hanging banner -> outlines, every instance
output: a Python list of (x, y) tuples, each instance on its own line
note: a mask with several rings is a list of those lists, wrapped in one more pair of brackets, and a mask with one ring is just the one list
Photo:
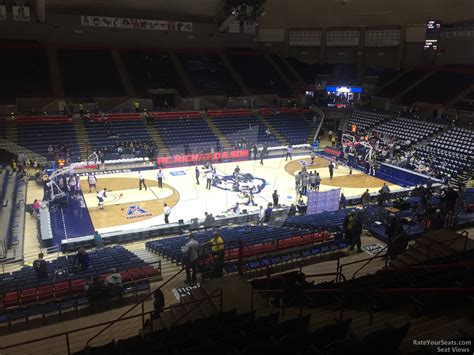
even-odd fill
[(30, 14), (30, 8), (25, 6), (12, 6), (13, 17), (14, 21), (18, 21), (27, 22), (31, 21)]
[(6, 10), (6, 6), (4, 5), (0, 5), (0, 21), (4, 21), (7, 20)]
[(240, 21), (238, 20), (236, 20), (232, 22), (231, 23), (229, 26), (229, 33), (240, 33)]
[(127, 18), (121, 18), (97, 16), (81, 16), (81, 25), (87, 27), (115, 28), (126, 29), (136, 29), (147, 30), (166, 31), (193, 32), (193, 24), (189, 22), (179, 22), (155, 20)]
[(307, 210), (306, 215), (321, 213), (327, 211), (337, 211), (339, 208), (339, 198), (341, 189), (332, 189), (332, 190), (321, 192), (309, 192), (308, 196)]

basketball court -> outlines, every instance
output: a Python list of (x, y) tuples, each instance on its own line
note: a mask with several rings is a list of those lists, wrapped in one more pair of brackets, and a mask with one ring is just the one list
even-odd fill
[[(334, 170), (334, 177), (329, 179), (328, 160), (318, 157), (312, 166), (310, 156), (302, 156), (287, 161), (283, 158), (266, 159), (260, 166), (260, 160), (215, 164), (219, 183), (214, 183), (210, 190), (206, 189), (206, 171), (200, 166), (200, 185), (196, 183), (194, 166), (172, 168), (163, 170), (164, 174), (163, 188), (158, 188), (156, 176), (157, 170), (142, 171), (148, 189), (139, 190), (138, 172), (128, 172), (104, 175), (97, 174), (97, 190), (108, 188), (104, 209), (98, 209), (98, 201), (94, 189), (90, 194), (86, 177), (81, 177), (81, 188), (95, 229), (103, 233), (158, 225), (164, 223), (163, 209), (165, 202), (172, 210), (169, 218), (170, 222), (177, 222), (181, 219), (186, 221), (192, 218), (204, 218), (204, 212), (209, 212), (216, 216), (222, 216), (229, 213), (229, 209), (239, 202), (241, 210), (253, 211), (258, 210), (260, 205), (265, 206), (272, 201), (272, 193), (277, 190), (280, 197), (279, 203), (287, 206), (296, 202), (297, 196), (294, 176), (301, 170), (304, 163), (309, 171), (318, 171), (322, 179), (320, 191), (327, 191), (339, 187), (346, 197), (359, 196), (368, 188), (370, 192), (377, 192), (385, 181), (354, 170), (350, 176), (348, 167), (340, 166)], [(254, 187), (254, 199), (257, 206), (246, 206), (247, 199), (242, 192), (233, 188), (233, 172), (238, 164), (241, 173)], [(392, 190), (401, 188), (399, 186), (387, 183)]]

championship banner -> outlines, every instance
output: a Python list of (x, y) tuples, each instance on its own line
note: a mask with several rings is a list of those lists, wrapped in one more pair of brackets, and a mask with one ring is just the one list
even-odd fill
[(4, 5), (0, 5), (0, 21), (6, 21), (7, 19), (6, 10), (6, 6)]
[(163, 156), (157, 157), (157, 166), (163, 165), (176, 164), (191, 163), (219, 161), (220, 160), (249, 158), (249, 150), (234, 150), (232, 151), (227, 151), (210, 153), (190, 154), (184, 155)]
[(309, 192), (308, 198), (307, 209), (306, 215), (321, 213), (327, 211), (337, 211), (339, 208), (339, 200), (341, 188), (338, 189), (333, 189), (328, 191), (322, 192)]
[(193, 24), (189, 22), (177, 22), (145, 19), (123, 18), (96, 16), (81, 16), (81, 25), (87, 27), (115, 28), (124, 29), (136, 29), (147, 30), (164, 31), (193, 32)]
[(31, 21), (30, 15), (30, 11), (29, 7), (23, 6), (12, 6), (13, 17), (14, 21), (28, 22)]

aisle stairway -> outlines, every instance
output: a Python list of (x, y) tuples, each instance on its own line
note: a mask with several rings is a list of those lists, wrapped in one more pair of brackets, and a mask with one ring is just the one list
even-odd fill
[(165, 156), (169, 154), (169, 151), (160, 134), (156, 127), (152, 125), (146, 125), (146, 127), (150, 136), (153, 140), (157, 146), (159, 150), (159, 155)]
[(131, 81), (129, 76), (128, 71), (124, 63), (122, 58), (119, 53), (118, 50), (114, 49), (116, 50), (112, 50), (112, 56), (121, 80), (123, 86), (125, 90), (126, 96), (131, 97), (136, 97), (136, 91)]
[(220, 146), (224, 148), (225, 149), (227, 149), (231, 147), (231, 145), (228, 140), (213, 121), (211, 117), (207, 114), (205, 112), (202, 116), (207, 124), (208, 126), (217, 138), (218, 138)]
[(292, 91), (293, 95), (297, 96), (302, 94), (302, 90), (296, 85), (293, 85), (293, 84), (285, 74), (268, 53), (264, 53), (265, 58), (268, 62), (278, 74), (280, 77)]
[(255, 112), (255, 114), (259, 119), (265, 127), (265, 129), (269, 129), (274, 136), (278, 139), (279, 143), (283, 146), (287, 146), (289, 143), (285, 137), (276, 129), (275, 129), (265, 117), (261, 115), (257, 112)]
[(225, 67), (228, 71), (234, 80), (239, 86), (245, 96), (250, 96), (251, 94), (250, 90), (249, 89), (238, 72), (235, 69), (230, 62), (228, 57), (226, 53), (220, 52), (219, 55)]
[(92, 152), (88, 135), (83, 118), (77, 116), (73, 118), (73, 122), (80, 150), (80, 155), (81, 161), (87, 161), (88, 157)]
[(17, 141), (17, 129), (16, 120), (7, 120), (6, 123), (6, 139), (11, 142), (16, 143)]
[[(420, 264), (428, 261), (434, 258), (448, 256), (463, 250), (465, 238), (458, 238), (457, 240), (453, 240), (461, 234), (447, 229), (442, 229), (426, 233), (417, 239), (403, 252), (390, 261), (390, 268), (396, 268), (405, 267)], [(466, 250), (474, 248), (474, 241), (469, 239), (466, 241)]]
[(53, 47), (48, 47), (47, 51), (49, 67), (52, 87), (54, 97), (58, 98), (62, 98), (65, 96), (63, 83), (62, 80), (57, 51), (57, 48)]
[(434, 75), (438, 70), (434, 69), (435, 70), (431, 70), (422, 76), (417, 80), (410, 85), (409, 85), (399, 92), (393, 97), (391, 98), (392, 102), (396, 102), (402, 99), (404, 95), (420, 84)]
[(190, 79), (184, 69), (179, 59), (174, 51), (170, 50), (168, 52), (169, 56), (175, 67), (176, 71), (180, 77), (187, 91), (191, 96), (192, 97), (198, 96), (198, 94), (197, 90), (192, 83)]

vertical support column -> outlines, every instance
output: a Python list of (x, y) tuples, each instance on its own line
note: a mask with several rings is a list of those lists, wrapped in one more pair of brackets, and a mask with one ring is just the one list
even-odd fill
[(358, 72), (357, 76), (359, 77), (363, 74), (365, 66), (365, 60), (364, 56), (365, 52), (364, 53), (365, 47), (365, 35), (366, 29), (367, 28), (364, 27), (360, 28), (360, 33), (359, 42), (357, 50), (357, 64)]
[(323, 64), (326, 63), (326, 48), (327, 32), (327, 28), (322, 28), (321, 31), (321, 39), (320, 48), (319, 63)]
[(403, 25), (400, 29), (400, 37), (396, 60), (395, 65), (395, 69), (397, 70), (401, 70), (403, 66), (405, 49), (406, 39), (407, 27)]
[(59, 98), (63, 98), (65, 95), (61, 76), (60, 72), (59, 63), (57, 52), (57, 48), (53, 47), (48, 47), (47, 51), (49, 67), (53, 94), (54, 97)]

